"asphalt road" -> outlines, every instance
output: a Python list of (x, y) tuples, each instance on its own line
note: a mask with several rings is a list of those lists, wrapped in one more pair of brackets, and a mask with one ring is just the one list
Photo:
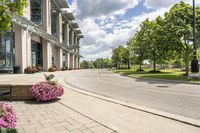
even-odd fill
[(80, 89), (88, 90), (99, 94), (114, 98), (120, 100), (136, 104), (142, 106), (163, 111), (170, 113), (176, 114), (191, 118), (200, 120), (200, 85), (195, 85), (179, 83), (173, 83), (157, 81), (137, 79), (125, 77), (118, 74), (112, 73), (111, 71), (103, 70), (81, 70), (79, 71), (73, 71), (69, 73), (69, 74), (65, 76), (65, 81), (70, 84), (79, 88)]

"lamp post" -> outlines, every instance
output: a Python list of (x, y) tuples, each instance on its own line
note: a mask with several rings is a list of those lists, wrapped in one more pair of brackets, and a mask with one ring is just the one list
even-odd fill
[(191, 63), (191, 72), (194, 73), (198, 73), (199, 71), (199, 66), (197, 58), (196, 42), (196, 17), (195, 4), (195, 0), (193, 0), (193, 51), (194, 49), (193, 57), (194, 57)]

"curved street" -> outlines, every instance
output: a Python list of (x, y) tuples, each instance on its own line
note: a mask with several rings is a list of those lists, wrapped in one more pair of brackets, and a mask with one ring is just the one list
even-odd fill
[(195, 119), (200, 119), (200, 85), (196, 85), (179, 83), (171, 83), (162, 81), (158, 81), (138, 79), (130, 78), (119, 75), (107, 70), (80, 70), (75, 72), (71, 71), (65, 75), (65, 82), (75, 87), (89, 91), (109, 97), (119, 100), (124, 101), (146, 107), (166, 112), (183, 116)]

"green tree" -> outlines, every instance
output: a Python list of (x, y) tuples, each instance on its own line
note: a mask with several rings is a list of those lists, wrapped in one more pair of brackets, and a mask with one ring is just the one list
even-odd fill
[(121, 51), (122, 47), (123, 46), (119, 46), (118, 48), (113, 49), (112, 54), (112, 62), (114, 66), (118, 69), (122, 68), (121, 67), (122, 59), (121, 53), (122, 49)]
[(100, 59), (96, 59), (94, 62), (95, 69), (96, 68), (104, 68), (104, 62), (103, 58), (98, 58)]
[(121, 51), (122, 61), (124, 64), (127, 64), (127, 68), (130, 69), (130, 52), (127, 46), (127, 48), (122, 47)]
[(25, 0), (0, 0), (0, 36), (9, 31), (12, 24), (12, 20), (11, 15), (23, 15), (23, 11), (24, 9), (27, 5), (27, 1)]
[(107, 58), (108, 59), (104, 59), (105, 68), (112, 68), (112, 63), (111, 59)]
[(90, 67), (90, 63), (88, 61), (84, 60), (85, 61), (82, 61), (80, 65), (82, 69), (88, 69)]
[[(168, 42), (171, 42), (173, 50), (176, 51), (176, 56), (183, 59), (185, 64), (186, 74), (187, 76), (189, 73), (189, 66), (191, 59), (192, 61), (193, 44), (192, 46), (193, 38), (193, 34), (192, 30), (193, 22), (193, 14), (192, 7), (188, 4), (185, 3), (181, 1), (180, 3), (176, 4), (171, 8), (169, 12), (165, 14), (166, 24), (166, 30), (168, 31), (166, 35), (168, 38)], [(197, 22), (200, 22), (200, 14), (197, 14)], [(197, 23), (197, 31), (200, 31), (200, 23)], [(198, 13), (200, 13), (199, 7), (197, 8), (196, 8)], [(197, 32), (198, 34), (198, 41), (199, 39), (199, 32)], [(198, 43), (199, 45), (199, 40)]]
[(141, 44), (145, 42), (144, 41), (142, 35), (144, 33), (140, 32), (137, 32), (133, 38), (128, 42), (128, 47), (130, 52), (130, 56), (131, 60), (135, 63), (133, 64), (139, 64), (139, 71), (142, 71), (142, 65), (144, 60), (147, 59), (146, 54), (147, 56), (146, 50), (147, 50), (144, 44)]
[(168, 58), (168, 46), (165, 40), (165, 30), (163, 27), (164, 23), (163, 19), (159, 16), (155, 21), (150, 21), (147, 19), (142, 23), (141, 28), (141, 29), (138, 34), (141, 39), (139, 39), (139, 42), (138, 42), (140, 46), (136, 45), (138, 46), (137, 49), (142, 50), (144, 55), (153, 62), (153, 71), (156, 71), (156, 64), (160, 61)]
[(118, 47), (113, 50), (112, 57), (112, 61), (114, 66), (119, 69), (122, 67), (120, 66), (126, 65), (129, 70), (130, 68), (130, 53), (129, 48), (125, 48), (122, 46), (120, 46)]

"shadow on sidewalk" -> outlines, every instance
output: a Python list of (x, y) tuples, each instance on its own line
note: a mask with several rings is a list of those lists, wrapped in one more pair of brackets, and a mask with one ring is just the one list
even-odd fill
[(47, 104), (51, 104), (59, 102), (61, 99), (62, 98), (56, 98), (56, 99), (46, 102), (38, 102), (35, 100), (24, 101), (25, 104), (35, 105), (42, 104), (42, 105)]

